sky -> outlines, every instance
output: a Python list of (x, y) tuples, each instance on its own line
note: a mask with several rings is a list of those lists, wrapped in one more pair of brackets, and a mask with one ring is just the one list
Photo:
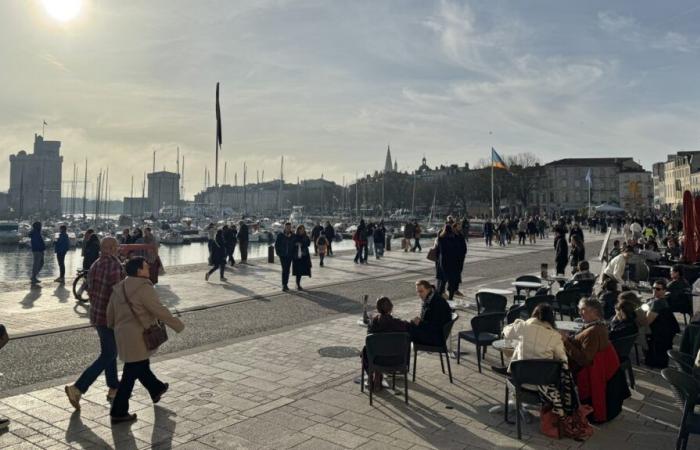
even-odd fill
[(533, 0), (521, 1), (395, 0), (263, 0), (241, 1), (188, 0), (110, 1), (82, 0), (79, 15), (63, 23), (50, 16), (42, 0), (3, 0), (0, 9), (0, 191), (8, 188), (10, 154), (32, 149), (33, 137), (47, 121), (46, 138), (63, 141), (64, 180), (71, 180), (74, 162), (82, 173), (85, 158), (89, 159), (89, 178), (94, 179), (99, 169), (109, 167), (112, 197), (128, 195), (132, 175), (138, 190), (145, 171), (150, 171), (155, 149), (158, 169), (175, 170), (177, 146), (185, 157), (185, 194), (188, 199), (203, 188), (205, 166), (214, 171), (215, 116), (214, 101), (216, 81), (221, 83), (223, 137), (219, 181), (223, 182), (223, 164), (227, 163), (227, 181), (232, 185), (234, 171), (242, 184), (243, 162), (247, 162), (249, 183), (264, 171), (265, 181), (279, 176), (281, 155), (285, 158), (285, 178), (289, 181), (323, 177), (341, 183), (383, 168), (388, 143), (401, 171), (417, 169), (424, 154), (430, 165), (475, 163), (495, 148), (503, 155), (532, 152), (544, 162), (567, 157), (630, 156), (648, 168), (671, 152), (699, 149), (697, 117), (700, 95), (696, 79), (700, 69), (700, 5), (695, 1), (591, 1)]

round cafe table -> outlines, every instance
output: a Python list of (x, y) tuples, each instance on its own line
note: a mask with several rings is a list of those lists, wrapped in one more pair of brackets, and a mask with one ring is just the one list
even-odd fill
[(583, 327), (583, 322), (567, 321), (560, 320), (555, 322), (558, 330), (570, 332), (577, 332)]
[(543, 287), (542, 283), (525, 281), (517, 281), (511, 283), (514, 287), (522, 289), (531, 290), (538, 289)]
[(511, 295), (515, 292), (511, 291), (513, 290), (505, 289), (488, 288), (478, 289), (477, 293), (490, 293), (498, 295), (507, 296)]

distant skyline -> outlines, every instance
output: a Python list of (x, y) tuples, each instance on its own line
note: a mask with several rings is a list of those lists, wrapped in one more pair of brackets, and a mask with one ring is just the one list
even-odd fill
[(63, 180), (71, 180), (74, 161), (82, 171), (85, 158), (89, 159), (90, 180), (109, 165), (112, 199), (129, 195), (131, 175), (138, 193), (143, 173), (151, 170), (153, 149), (157, 151), (157, 170), (175, 170), (176, 146), (186, 158), (185, 177), (187, 199), (203, 188), (205, 164), (214, 173), (215, 114), (214, 99), (216, 81), (221, 83), (223, 135), (219, 182), (227, 161), (229, 184), (237, 171), (242, 184), (243, 161), (247, 161), (249, 182), (264, 170), (266, 181), (279, 176), (280, 157), (284, 155), (286, 180), (324, 177), (338, 182), (383, 169), (387, 143), (400, 171), (417, 169), (424, 154), (430, 165), (474, 163), (489, 156), (492, 145), (504, 156), (528, 151), (547, 161), (569, 157), (632, 156), (647, 169), (675, 151), (700, 149), (696, 120), (700, 97), (696, 80), (700, 62), (700, 5), (693, 1), (607, 1), (567, 2), (548, 0), (478, 2), (411, 0), (382, 1), (300, 0), (203, 1), (167, 0), (105, 2), (82, 0), (78, 16), (61, 22), (38, 0), (4, 0), (0, 4), (0, 192), (9, 186), (9, 154), (32, 149), (33, 139), (47, 121), (45, 139), (62, 141)]

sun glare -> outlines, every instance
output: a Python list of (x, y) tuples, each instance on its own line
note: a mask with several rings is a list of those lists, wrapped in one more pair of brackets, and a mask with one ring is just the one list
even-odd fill
[(54, 19), (61, 22), (66, 22), (75, 18), (80, 12), (82, 0), (41, 0), (47, 13)]

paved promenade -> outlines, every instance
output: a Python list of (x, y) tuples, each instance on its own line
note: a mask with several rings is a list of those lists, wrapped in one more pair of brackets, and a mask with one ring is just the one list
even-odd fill
[[(524, 426), (523, 441), (515, 439), (515, 426), (505, 423), (501, 414), (490, 414), (487, 409), (504, 401), (503, 379), (487, 368), (500, 361), (497, 352), (489, 350), (482, 375), (477, 372), (473, 347), (468, 344), (460, 366), (451, 360), (455, 384), (450, 384), (436, 356), (419, 354), (417, 382), (409, 382), (409, 405), (403, 404), (403, 397), (387, 389), (376, 396), (373, 408), (353, 380), (360, 375), (359, 353), (367, 330), (357, 325), (358, 314), (336, 314), (334, 318), (222, 342), (154, 359), (154, 372), (172, 387), (160, 403), (154, 407), (138, 384), (131, 403), (140, 420), (131, 425), (110, 426), (103, 378), (99, 379), (84, 398), (81, 414), (75, 413), (65, 398), (63, 384), (73, 381), (74, 376), (54, 381), (47, 387), (0, 399), (0, 413), (14, 420), (8, 433), (0, 434), (0, 449), (68, 448), (249, 449), (344, 449), (591, 448), (633, 448), (650, 449), (673, 448), (679, 411), (674, 407), (672, 396), (657, 372), (634, 366), (639, 391), (645, 395), (644, 401), (627, 400), (622, 415), (611, 423), (596, 428), (595, 436), (584, 444), (567, 439), (558, 441), (545, 438), (538, 432), (539, 420)], [(278, 267), (256, 262), (254, 266), (244, 269), (256, 274), (252, 282), (247, 276), (244, 293), (217, 282), (205, 284), (201, 272), (164, 276), (162, 284), (179, 297), (177, 308), (250, 298), (251, 292), (277, 293)], [(423, 255), (392, 252), (382, 263), (356, 267), (345, 254), (330, 260), (322, 276), (306, 281), (311, 293), (330, 283), (379, 276), (397, 286), (408, 286), (416, 277), (416, 271), (432, 267)], [(469, 260), (511, 257), (551, 248), (551, 240), (534, 246), (486, 250), (478, 243), (470, 247)], [(469, 276), (467, 296), (481, 286), (506, 287), (512, 279), (494, 271), (493, 276)], [(395, 300), (397, 315), (409, 319), (418, 313), (419, 303), (413, 296)], [(455, 330), (468, 329), (472, 311), (462, 311)], [(536, 273), (541, 262), (539, 255), (522, 273)], [(72, 310), (70, 301), (61, 308), (52, 308), (50, 315)], [(0, 302), (22, 294), (17, 291), (3, 294)], [(397, 381), (397, 391), (402, 394), (404, 381)], [(44, 304), (35, 303), (37, 318)], [(42, 301), (58, 303), (47, 294)], [(692, 437), (689, 448), (700, 443)], [(228, 278), (235, 285), (235, 275)]]

